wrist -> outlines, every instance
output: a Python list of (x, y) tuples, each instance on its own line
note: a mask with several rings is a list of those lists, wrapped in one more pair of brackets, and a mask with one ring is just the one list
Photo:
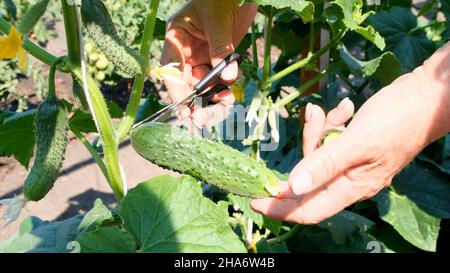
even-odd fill
[(429, 124), (429, 136), (428, 143), (432, 142), (446, 134), (450, 131), (450, 43), (441, 48), (420, 67), (414, 72), (418, 79), (422, 79), (420, 91), (426, 105), (426, 108), (430, 117)]

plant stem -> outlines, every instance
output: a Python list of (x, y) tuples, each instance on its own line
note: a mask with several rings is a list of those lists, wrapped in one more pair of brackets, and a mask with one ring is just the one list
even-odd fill
[(74, 66), (79, 66), (81, 62), (80, 53), (80, 47), (78, 29), (78, 23), (76, 7), (74, 4), (68, 4), (66, 0), (62, 0), (62, 10), (64, 19), (65, 33), (66, 37), (69, 63)]
[(99, 167), (108, 182), (109, 180), (108, 171), (102, 159), (99, 155), (95, 149), (88, 140), (84, 137), (82, 133), (76, 129), (72, 128), (71, 129), (71, 130), (78, 139), (79, 139), (89, 152)]
[(258, 141), (254, 141), (252, 144), (252, 146), (251, 157), (258, 161), (259, 161), (260, 157), (259, 151), (260, 147), (260, 142)]
[(322, 71), (316, 75), (308, 81), (300, 86), (300, 88), (294, 92), (288, 95), (282, 99), (274, 103), (274, 108), (277, 108), (285, 106), (294, 100), (311, 87), (318, 82), (329, 73), (330, 69), (327, 69)]
[(310, 35), (309, 39), (309, 43), (308, 56), (312, 55), (312, 53), (314, 50), (315, 39), (314, 28), (314, 21), (311, 21), (310, 24), (310, 31), (309, 35)]
[(255, 23), (252, 23), (251, 28), (251, 34), (252, 52), (253, 64), (257, 67), (259, 67), (258, 55), (257, 42), (256, 43), (257, 38), (256, 35), (257, 27)]
[(63, 62), (65, 60), (65, 56), (63, 56), (55, 59), (55, 60), (51, 65), (49, 72), (48, 85), (48, 92), (47, 97), (56, 97), (55, 82), (55, 75), (56, 69), (59, 63)]
[(270, 10), (268, 16), (267, 24), (266, 26), (264, 52), (264, 61), (263, 74), (261, 79), (262, 87), (264, 88), (268, 86), (270, 87), (270, 84), (266, 82), (269, 77), (271, 69), (271, 48), (272, 42), (271, 44), (272, 35), (273, 13), (273, 8), (270, 8)]
[(276, 81), (286, 76), (295, 71), (304, 67), (310, 63), (318, 59), (319, 58), (329, 50), (338, 44), (341, 40), (345, 33), (346, 32), (342, 32), (339, 34), (324, 47), (320, 49), (320, 50), (313, 54), (288, 67), (272, 76), (267, 80), (266, 85), (268, 85), (275, 81)]
[[(118, 156), (118, 145), (116, 141), (110, 115), (107, 108), (105, 101), (102, 94), (95, 81), (89, 76), (87, 76), (87, 80), (89, 96), (87, 96), (91, 111), (98, 123), (97, 126), (103, 143), (104, 151), (105, 164), (108, 171), (108, 181), (118, 201), (122, 199), (124, 195), (124, 186)], [(80, 84), (83, 85), (81, 68), (77, 68), (73, 69), (73, 72)]]
[(410, 30), (409, 33), (409, 35), (411, 35), (417, 32), (425, 29), (431, 27), (442, 25), (446, 23), (446, 21), (435, 21), (433, 22), (423, 26), (419, 26)]
[(81, 28), (76, 5), (69, 5), (66, 0), (61, 0), (62, 5), (68, 51), (68, 57), (72, 68), (72, 72), (76, 77), (80, 83), (84, 87), (91, 112), (104, 145), (104, 155), (106, 168), (108, 172), (109, 182), (112, 189), (119, 203), (124, 195), (124, 184), (122, 178), (121, 169), (118, 157), (118, 145), (116, 141), (110, 115), (107, 108), (104, 98), (95, 81), (89, 76), (83, 77), (81, 58), (82, 54), (81, 49), (82, 40), (81, 33)]
[[(52, 64), (56, 58), (56, 57), (27, 39), (25, 39), (22, 46), (26, 51), (39, 60), (48, 65)], [(6, 34), (10, 34), (9, 33), (11, 26), (1, 15), (0, 18), (0, 31)], [(63, 69), (62, 67), (58, 67), (59, 70), (66, 72), (68, 72), (67, 69)]]
[(298, 224), (297, 224), (293, 227), (287, 232), (282, 235), (279, 236), (271, 239), (268, 239), (267, 242), (268, 245), (274, 245), (282, 242), (288, 239), (300, 231), (301, 226)]
[(146, 18), (143, 37), (141, 44), (140, 54), (144, 60), (144, 71), (142, 75), (136, 76), (133, 86), (129, 103), (126, 111), (125, 116), (118, 130), (118, 141), (121, 142), (126, 136), (130, 130), (137, 114), (140, 102), (145, 81), (147, 77), (147, 72), (149, 64), (150, 54), (150, 48), (153, 41), (155, 23), (159, 4), (160, 0), (152, 0), (150, 4), (150, 8)]

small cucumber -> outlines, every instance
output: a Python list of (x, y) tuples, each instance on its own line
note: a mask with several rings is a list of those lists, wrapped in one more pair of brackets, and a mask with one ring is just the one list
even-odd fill
[(342, 131), (338, 129), (331, 129), (325, 132), (321, 141), (321, 145), (324, 145), (329, 142), (335, 138), (339, 137), (342, 133)]
[(144, 70), (144, 60), (137, 52), (132, 49), (119, 37), (112, 21), (111, 16), (106, 6), (101, 0), (82, 0), (81, 13), (83, 23), (89, 35), (97, 47), (104, 53), (108, 60), (114, 64), (116, 69), (132, 77), (143, 74)]
[(64, 159), (67, 143), (68, 118), (67, 114), (67, 110), (64, 104), (55, 97), (49, 97), (39, 106), (35, 115), (35, 133), (37, 149), (34, 164), (25, 181), (24, 188), (24, 192), (25, 198), (29, 201), (39, 201), (50, 191), (59, 175)]
[(131, 135), (131, 141), (134, 148), (141, 156), (160, 166), (190, 175), (201, 180), (237, 195), (253, 198), (262, 198), (276, 195), (280, 192), (275, 175), (261, 163), (248, 156), (221, 143), (215, 142), (192, 135), (185, 130), (162, 123), (146, 123), (132, 130)]

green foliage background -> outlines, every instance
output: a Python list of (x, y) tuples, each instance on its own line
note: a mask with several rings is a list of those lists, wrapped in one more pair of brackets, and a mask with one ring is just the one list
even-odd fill
[[(201, 252), (205, 251), (242, 252), (248, 251), (267, 252), (401, 252), (447, 251), (450, 238), (450, 134), (429, 146), (395, 178), (391, 186), (370, 199), (351, 206), (342, 212), (316, 225), (306, 226), (270, 220), (249, 209), (249, 199), (228, 194), (186, 176), (177, 179), (167, 176), (158, 177), (144, 182), (129, 192), (118, 209), (110, 210), (99, 199), (89, 213), (59, 222), (46, 222), (32, 216), (23, 222), (17, 235), (0, 244), (0, 252)], [(431, 0), (420, 6), (412, 5), (411, 1), (386, 0), (379, 6), (370, 6), (359, 0), (334, 0), (324, 9), (322, 0), (253, 0), (260, 5), (260, 14), (253, 35), (262, 38), (264, 16), (275, 14), (272, 30), (272, 44), (280, 50), (280, 57), (268, 68), (274, 75), (306, 57), (301, 55), (301, 49), (310, 43), (309, 33), (315, 29), (323, 28), (329, 30), (333, 39), (344, 31), (346, 36), (330, 49), (331, 72), (326, 75), (328, 84), (316, 94), (296, 98), (286, 105), (288, 116), (280, 118), (280, 125), (270, 128), (281, 136), (277, 151), (262, 152), (261, 157), (280, 179), (285, 179), (292, 168), (301, 158), (301, 130), (298, 120), (301, 107), (312, 101), (327, 110), (334, 108), (342, 98), (348, 97), (359, 107), (373, 94), (399, 76), (417, 67), (436, 50), (450, 39), (450, 6), (446, 0)], [(35, 144), (32, 136), (34, 111), (30, 110), (23, 113), (3, 111), (0, 116), (0, 144), (0, 156), (14, 156), (24, 167), (28, 165)], [(296, 71), (272, 82), (269, 87), (261, 86), (261, 75), (266, 72), (256, 64), (257, 58), (247, 58), (241, 66), (245, 76), (240, 82), (245, 90), (245, 100), (239, 103), (252, 109), (253, 102), (262, 97), (276, 101), (288, 86), (300, 91), (305, 83), (301, 82)], [(120, 35), (132, 45), (138, 46), (148, 0), (128, 1), (106, 0)], [(14, 61), (2, 61), (0, 67), (0, 78), (0, 95), (7, 98), (17, 84), (17, 73)], [(96, 131), (90, 114), (74, 107), (70, 126), (86, 133)], [(162, 25), (169, 15), (178, 10), (183, 1), (162, 1), (158, 16)], [(139, 120), (149, 115), (161, 106), (155, 97), (142, 98)], [(42, 31), (38, 24), (34, 31), (37, 40), (44, 44), (53, 33)], [(252, 148), (239, 141), (228, 141), (227, 144), (245, 153), (250, 153)], [(237, 50), (242, 53), (250, 52), (251, 36), (250, 32)], [(152, 46), (153, 63), (159, 59), (161, 47), (161, 40)], [(24, 139), (18, 144), (5, 141), (14, 137), (20, 126)], [(118, 107), (112, 106), (108, 108), (114, 117), (120, 118), (124, 115)], [(247, 235), (249, 218), (254, 222), (251, 243)], [(319, 71), (312, 61), (301, 69)], [(1, 6), (1, 14), (7, 14), (5, 6)], [(47, 15), (54, 18), (51, 7)], [(372, 248), (374, 241), (378, 247)], [(225, 128), (217, 127), (219, 132)]]

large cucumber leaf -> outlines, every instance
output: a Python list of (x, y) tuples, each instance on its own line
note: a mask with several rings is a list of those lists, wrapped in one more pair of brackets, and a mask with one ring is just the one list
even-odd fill
[(417, 204), (410, 200), (407, 196), (399, 194), (391, 190), (384, 190), (372, 198), (377, 202), (378, 210), (382, 219), (390, 224), (409, 242), (419, 248), (428, 251), (435, 251), (440, 228), (440, 219), (433, 216), (420, 209)]

